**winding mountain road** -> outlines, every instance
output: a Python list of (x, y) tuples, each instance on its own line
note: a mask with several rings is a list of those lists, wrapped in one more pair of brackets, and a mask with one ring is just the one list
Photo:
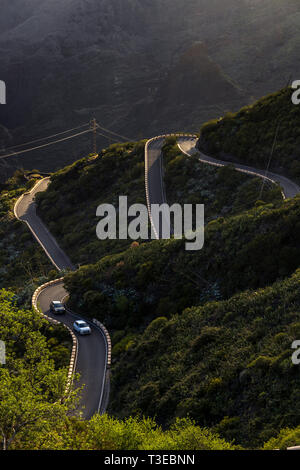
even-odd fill
[(68, 257), (59, 246), (54, 238), (46, 227), (36, 213), (36, 205), (34, 201), (35, 196), (38, 192), (42, 192), (46, 190), (50, 182), (50, 178), (41, 179), (30, 192), (24, 194), (17, 202), (15, 206), (15, 214), (18, 219), (26, 223), (33, 235), (44, 250), (54, 265), (59, 271), (66, 270), (74, 270), (75, 268)]
[[(189, 156), (197, 154), (200, 161), (211, 165), (221, 167), (232, 163), (213, 158), (200, 153), (196, 146), (198, 138), (194, 135), (174, 134), (159, 136), (149, 140), (146, 145), (145, 154), (145, 175), (146, 195), (149, 215), (153, 229), (157, 239), (161, 239), (161, 225), (154, 221), (151, 216), (151, 206), (154, 204), (162, 204), (167, 202), (165, 192), (163, 178), (163, 161), (162, 150), (166, 137), (172, 136), (176, 136), (179, 149), (185, 154)], [(300, 193), (300, 188), (297, 184), (285, 177), (274, 173), (261, 170), (244, 165), (233, 163), (233, 165), (237, 171), (261, 178), (274, 184), (280, 185), (282, 193), (284, 199), (293, 197)]]
[[(95, 413), (105, 411), (108, 395), (106, 387), (107, 383), (107, 356), (108, 352), (107, 341), (102, 329), (89, 321), (92, 331), (92, 335), (87, 337), (76, 335), (78, 339), (78, 347), (76, 365), (76, 370), (80, 375), (79, 385), (84, 385), (80, 406), (83, 416), (88, 419)], [(39, 181), (31, 191), (24, 194), (17, 202), (14, 209), (15, 215), (18, 219), (26, 223), (32, 233), (58, 271), (74, 270), (76, 269), (36, 213), (35, 197), (37, 193), (46, 190), (50, 181), (49, 177)], [(163, 163), (162, 148), (165, 140), (169, 135), (164, 135), (148, 140), (145, 149), (145, 175), (146, 197), (151, 223), (157, 239), (162, 238), (160, 225), (154, 224), (151, 215), (151, 205), (166, 203), (163, 169)], [(62, 322), (72, 329), (73, 320), (81, 318), (74, 313), (68, 310), (66, 314), (60, 317), (54, 316), (49, 309), (50, 301), (55, 300), (63, 301), (67, 294), (62, 281), (44, 288), (38, 295), (38, 301), (41, 311), (46, 315)], [(237, 171), (260, 177), (273, 183), (281, 186), (283, 197), (288, 198), (300, 193), (300, 187), (289, 179), (273, 173), (238, 164), (233, 164)], [(189, 156), (197, 153), (201, 162), (216, 166), (224, 166), (230, 163), (218, 160), (200, 153), (196, 147), (197, 137), (192, 135), (176, 134), (178, 145), (181, 151)]]
[[(77, 386), (84, 386), (82, 392), (79, 406), (84, 418), (88, 419), (97, 412), (101, 413), (105, 411), (105, 402), (107, 398), (105, 391), (106, 379), (107, 344), (104, 333), (93, 323), (89, 322), (93, 333), (89, 336), (81, 336), (77, 334), (78, 344), (77, 358), (75, 372), (80, 374), (79, 383), (76, 383)], [(73, 265), (67, 256), (59, 246), (54, 238), (38, 216), (36, 212), (36, 205), (34, 200), (37, 193), (46, 190), (50, 182), (50, 178), (45, 178), (37, 183), (33, 189), (29, 192), (24, 194), (17, 202), (14, 209), (15, 215), (18, 219), (26, 223), (34, 236), (54, 265), (60, 271), (71, 270), (75, 269)], [(49, 317), (58, 320), (71, 328), (75, 320), (82, 318), (69, 310), (63, 316), (56, 316), (50, 312), (49, 308), (51, 300), (58, 300), (63, 301), (67, 294), (62, 281), (56, 284), (45, 288), (38, 294), (38, 302), (42, 313)]]
[[(267, 180), (280, 185), (284, 198), (291, 198), (295, 196), (300, 193), (300, 187), (295, 183), (289, 179), (281, 175), (272, 172), (268, 172), (240, 164), (232, 163), (237, 171), (249, 174), (255, 176), (260, 177)], [(230, 162), (222, 161), (206, 155), (199, 151), (196, 147), (197, 142), (197, 138), (191, 137), (183, 137), (178, 139), (178, 145), (181, 151), (187, 155), (192, 156), (190, 155), (198, 154), (201, 162), (216, 166), (225, 166), (231, 164)]]

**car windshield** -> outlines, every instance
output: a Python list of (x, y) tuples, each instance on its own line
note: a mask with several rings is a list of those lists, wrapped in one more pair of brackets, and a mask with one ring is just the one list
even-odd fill
[(53, 303), (54, 307), (59, 307), (59, 308), (64, 306), (59, 302), (58, 301), (54, 301)]
[(88, 327), (87, 323), (83, 322), (85, 321), (79, 321), (81, 322), (77, 322), (78, 326), (81, 328)]

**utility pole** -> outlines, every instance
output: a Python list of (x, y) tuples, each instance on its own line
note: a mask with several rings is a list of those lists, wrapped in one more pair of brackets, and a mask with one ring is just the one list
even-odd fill
[(93, 131), (93, 152), (96, 156), (97, 154), (97, 123), (95, 118), (93, 118), (91, 122), (91, 128)]

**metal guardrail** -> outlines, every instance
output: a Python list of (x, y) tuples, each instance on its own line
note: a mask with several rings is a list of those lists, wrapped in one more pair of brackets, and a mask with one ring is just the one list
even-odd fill
[[(69, 395), (73, 381), (76, 368), (78, 352), (78, 339), (71, 329), (65, 324), (45, 315), (38, 306), (38, 298), (42, 291), (51, 286), (62, 283), (63, 285), (64, 277), (45, 283), (37, 288), (32, 297), (32, 306), (35, 311), (53, 324), (62, 324), (67, 330), (71, 336), (72, 340), (72, 349), (65, 391), (65, 395)], [(106, 367), (110, 369), (111, 363), (111, 340), (107, 329), (102, 324), (96, 320), (92, 321), (101, 331), (105, 339), (106, 349)], [(17, 213), (18, 206), (24, 197), (24, 196), (32, 193), (45, 179), (38, 181), (34, 187), (19, 197), (14, 206), (14, 214), (17, 219), (21, 220)], [(61, 271), (48, 252), (45, 246), (41, 243), (36, 235), (31, 228), (29, 224), (25, 221), (26, 224), (51, 261), (58, 271)], [(105, 382), (106, 370), (104, 374), (104, 379), (98, 411), (99, 411), (101, 404)]]
[[(273, 185), (280, 186), (280, 184), (271, 178), (266, 175), (263, 175), (259, 173), (257, 173), (253, 170), (244, 169), (239, 167), (234, 164), (234, 167), (236, 171), (243, 173), (248, 174), (252, 176), (258, 177), (265, 180)], [(223, 163), (215, 161), (209, 161), (203, 158), (201, 158), (201, 154), (198, 150), (198, 160), (203, 163), (218, 167), (223, 167), (230, 164), (230, 162), (223, 162)], [(181, 152), (188, 156), (190, 156), (190, 154), (185, 151), (180, 145), (178, 145)], [(280, 189), (283, 200), (287, 199), (281, 187)]]
[(73, 332), (67, 325), (56, 320), (44, 314), (41, 310), (38, 305), (38, 298), (42, 291), (54, 285), (63, 284), (64, 278), (61, 278), (56, 280), (50, 281), (38, 287), (34, 293), (32, 299), (32, 305), (33, 309), (51, 323), (55, 325), (62, 324), (67, 331), (68, 331), (71, 336), (72, 340), (72, 349), (66, 386), (65, 391), (65, 395), (69, 395), (73, 381), (74, 376), (77, 362), (78, 350), (78, 341), (76, 336)]
[[(145, 149), (145, 187), (147, 207), (151, 225), (153, 229), (156, 239), (159, 240), (159, 235), (154, 224), (151, 212), (151, 204), (149, 192), (149, 171), (148, 152), (148, 148), (151, 143), (155, 141), (165, 139), (169, 137), (192, 137), (197, 138), (197, 136), (193, 134), (187, 134), (173, 133), (171, 134), (166, 134), (154, 137), (150, 139), (146, 142)], [(163, 181), (161, 181), (162, 186), (163, 188)]]

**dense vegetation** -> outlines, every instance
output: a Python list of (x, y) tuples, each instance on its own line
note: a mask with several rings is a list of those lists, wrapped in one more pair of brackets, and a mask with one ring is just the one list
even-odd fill
[(272, 205), (259, 202), (255, 208), (225, 219), (219, 218), (208, 223), (205, 232), (205, 246), (203, 250), (194, 252), (185, 251), (185, 240), (174, 240), (156, 241), (139, 245), (135, 242), (126, 252), (107, 256), (94, 265), (84, 266), (74, 273), (67, 274), (66, 285), (71, 295), (70, 301), (78, 311), (88, 315), (98, 317), (110, 328), (139, 327), (157, 316), (168, 316), (182, 311), (187, 307), (202, 304), (210, 300), (226, 299), (236, 293), (246, 289), (263, 287), (292, 273), (300, 264), (299, 233), (300, 197)]
[[(208, 204), (208, 214), (214, 219), (221, 205), (219, 201), (226, 201), (228, 188), (232, 188), (234, 202), (239, 199), (239, 193), (244, 191), (247, 200), (241, 212), (233, 202), (225, 216), (210, 221), (207, 226), (205, 248), (199, 252), (189, 253), (184, 250), (184, 242), (175, 240), (139, 244), (135, 243), (124, 252), (106, 256), (94, 265), (85, 266), (65, 278), (71, 304), (86, 315), (96, 316), (108, 326), (113, 336), (113, 353), (114, 363), (111, 411), (121, 418), (143, 412), (157, 419), (159, 423), (169, 426), (176, 416), (181, 417), (189, 415), (201, 425), (211, 427), (225, 438), (246, 446), (260, 446), (284, 426), (297, 426), (299, 416), (294, 411), (290, 412), (299, 383), (290, 359), (292, 341), (297, 338), (297, 324), (299, 320), (298, 296), (295, 287), (299, 281), (299, 275), (288, 281), (281, 281), (300, 266), (299, 234), (300, 198), (282, 201), (276, 188), (265, 194), (266, 198), (274, 196), (274, 202), (254, 201), (260, 187), (256, 179), (247, 179), (238, 184), (237, 173), (229, 168), (218, 170), (210, 177), (218, 180), (217, 193), (212, 204)], [(170, 183), (173, 177), (179, 187), (186, 188), (179, 194), (185, 202), (189, 202), (189, 184), (191, 176), (197, 174), (198, 162), (194, 159), (184, 159), (170, 140), (165, 147), (167, 190), (172, 203), (178, 198), (178, 193)], [(258, 295), (250, 291), (231, 298), (235, 294), (250, 288), (255, 289), (265, 287)], [(273, 287), (266, 287), (276, 280), (281, 280)], [(248, 191), (253, 195), (254, 200), (249, 202)]]
[(268, 203), (282, 201), (282, 196), (279, 187), (272, 185), (265, 185), (262, 189), (262, 182), (261, 178), (255, 178), (245, 174), (237, 172), (234, 168), (229, 165), (225, 167), (218, 168), (203, 163), (198, 160), (197, 155), (189, 157), (181, 153), (176, 143), (176, 138), (171, 137), (167, 139), (166, 143), (163, 148), (165, 173), (164, 171), (164, 178), (166, 186), (166, 194), (167, 200), (170, 205), (174, 203), (187, 204), (197, 204), (201, 203), (205, 205), (205, 218), (206, 222), (219, 217), (233, 215), (253, 207), (259, 198)]
[[(9, 449), (66, 449), (124, 450), (128, 449), (169, 450), (218, 450), (235, 449), (230, 442), (240, 426), (239, 419), (225, 419), (215, 429), (199, 428), (193, 420), (178, 418), (166, 431), (149, 418), (129, 418), (121, 421), (108, 416), (96, 416), (89, 421), (83, 421), (78, 417), (68, 415), (76, 403), (76, 393), (63, 403), (59, 400), (63, 396), (70, 346), (69, 337), (63, 328), (50, 326), (46, 321), (29, 310), (20, 309), (16, 303), (16, 295), (3, 289), (0, 294), (0, 339), (6, 343), (6, 365), (0, 368), (0, 415), (1, 447)], [(119, 374), (123, 367), (122, 376), (129, 371), (128, 397), (132, 397), (132, 370), (135, 366), (133, 362), (141, 359), (140, 354), (150, 353), (150, 346), (156, 348), (151, 357), (154, 362), (164, 349), (165, 356), (158, 359), (157, 368), (168, 368), (168, 374), (162, 374), (166, 383), (170, 380), (170, 364), (174, 361), (178, 362), (176, 374), (180, 374), (181, 360), (173, 345), (178, 345), (179, 335), (183, 344), (188, 344), (189, 349), (182, 359), (188, 361), (187, 368), (191, 367), (190, 355), (199, 358), (199, 344), (204, 345), (203, 354), (207, 355), (206, 349), (216, 340), (217, 328), (207, 328), (202, 332), (201, 321), (211, 321), (208, 311), (206, 318), (197, 321), (197, 329), (181, 329), (181, 324), (174, 318), (170, 324), (164, 319), (157, 320), (150, 325), (137, 344), (133, 345), (127, 354), (131, 364), (125, 364), (125, 355), (115, 373), (116, 380), (120, 380)], [(251, 376), (255, 385), (251, 393), (255, 393), (256, 388), (264, 390), (264, 383), (259, 381), (266, 374), (268, 382), (274, 380), (272, 369), (277, 374), (284, 374), (286, 378), (283, 382), (290, 386), (290, 395), (286, 396), (283, 391), (275, 387), (274, 394), (279, 394), (270, 405), (279, 413), (283, 407), (279, 397), (292, 400), (298, 385), (297, 375), (286, 358), (289, 343), (299, 331), (299, 322), (293, 322), (297, 315), (289, 310), (275, 329), (284, 329), (286, 333), (276, 334), (275, 343), (271, 341), (270, 332), (264, 348), (267, 356), (254, 363), (249, 352), (249, 367), (239, 375), (244, 389)], [(224, 409), (221, 394), (224, 383), (212, 379), (214, 362), (208, 361), (209, 375), (205, 382), (209, 393), (218, 392), (212, 401), (217, 409)], [(286, 430), (266, 444), (265, 449), (296, 444), (298, 431)], [(157, 386), (147, 385), (140, 388), (144, 410), (148, 412), (149, 400), (156, 404), (158, 397)], [(300, 280), (296, 277), (285, 285), (285, 300), (299, 301), (294, 284)], [(253, 313), (244, 316), (244, 329), (248, 332), (248, 320), (258, 327), (261, 338), (264, 327), (263, 318), (255, 319)], [(238, 304), (226, 320), (228, 327), (237, 326), (239, 320), (234, 312), (242, 313)], [(186, 381), (192, 380), (191, 395), (195, 392), (195, 375), (201, 371), (193, 367), (193, 373), (186, 371)], [(284, 417), (283, 424), (297, 422), (297, 414), (293, 413)], [(274, 288), (268, 293), (281, 309)], [(222, 322), (222, 311), (217, 311), (213, 321)], [(125, 389), (119, 394), (114, 390), (115, 401), (120, 397), (123, 403)], [(141, 383), (147, 378), (147, 370), (141, 369)], [(186, 314), (186, 325), (196, 312), (191, 311)], [(255, 406), (256, 410), (262, 408), (263, 396)], [(189, 334), (196, 335), (197, 341), (189, 342)], [(219, 437), (218, 432), (227, 436), (227, 441)], [(219, 352), (215, 360), (225, 360)], [(219, 340), (226, 347), (223, 334)], [(164, 409), (167, 413), (169, 409), (165, 400)], [(273, 320), (277, 320), (277, 313), (272, 314)], [(230, 373), (234, 373), (235, 368), (232, 364)], [(243, 360), (248, 355), (243, 350)], [(126, 399), (125, 414), (129, 403)], [(265, 299), (270, 306), (270, 298)], [(197, 336), (201, 328), (200, 340)], [(151, 396), (151, 389), (156, 394)], [(154, 414), (155, 408), (148, 415)], [(287, 318), (291, 324), (286, 324)], [(131, 406), (137, 406), (134, 401)], [(254, 348), (254, 336), (252, 342)]]
[[(203, 151), (218, 157), (227, 158), (232, 161), (234, 159), (243, 163), (247, 163), (259, 168), (266, 169), (270, 160), (270, 168), (286, 174), (300, 182), (300, 107), (293, 104), (291, 100), (292, 92), (291, 88), (285, 88), (280, 91), (265, 97), (250, 106), (246, 106), (236, 113), (227, 113), (223, 118), (210, 121), (202, 126), (199, 147)], [(276, 138), (274, 148), (273, 147), (275, 136)]]
[[(261, 180), (236, 173), (231, 167), (217, 169), (201, 164), (196, 157), (183, 156), (172, 138), (163, 146), (167, 195), (169, 203), (204, 203), (206, 208), (205, 248), (198, 252), (185, 252), (184, 241), (176, 240), (146, 242), (114, 241), (100, 242), (96, 237), (96, 207), (105, 202), (117, 205), (119, 195), (129, 195), (129, 203), (144, 202), (144, 142), (112, 145), (99, 158), (87, 157), (54, 174), (49, 189), (38, 197), (39, 214), (75, 263), (83, 265), (77, 271), (66, 276), (66, 286), (70, 294), (70, 305), (79, 313), (100, 319), (109, 328), (113, 343), (113, 362), (110, 412), (114, 417), (97, 417), (85, 422), (77, 416), (70, 417), (70, 410), (75, 406), (76, 396), (64, 403), (58, 402), (58, 391), (62, 392), (68, 345), (67, 338), (34, 315), (29, 323), (27, 337), (39, 337), (27, 355), (27, 345), (11, 343), (11, 357), (20, 361), (20, 369), (7, 367), (0, 369), (5, 385), (0, 391), (3, 397), (3, 412), (0, 404), (0, 426), (5, 427), (10, 448), (35, 448), (72, 449), (228, 449), (234, 446), (276, 448), (297, 444), (299, 417), (295, 404), (299, 391), (298, 368), (291, 363), (291, 344), (300, 335), (300, 299), (298, 291), (300, 258), (299, 239), (300, 196), (283, 202), (278, 187), (267, 187), (260, 196)], [(31, 413), (38, 412), (34, 423), (21, 430), (9, 441), (14, 432), (5, 417), (11, 406), (13, 418), (22, 405), (10, 399), (16, 383), (30, 400), (32, 381), (25, 380), (37, 354), (43, 354), (44, 381), (31, 401), (38, 404)], [(3, 217), (7, 217), (13, 201), (25, 186), (14, 178), (1, 194), (3, 201)], [(20, 297), (3, 292), (6, 316), (15, 315), (6, 332), (13, 331), (22, 313), (18, 308)], [(25, 251), (31, 248), (32, 241), (28, 236)], [(18, 230), (23, 230), (21, 224), (14, 222)], [(24, 320), (33, 313), (25, 312)], [(23, 183), (29, 188), (33, 182)], [(47, 409), (47, 417), (41, 413)]]
[(103, 151), (98, 159), (88, 158), (80, 160), (52, 175), (50, 185), (47, 191), (37, 196), (38, 210), (40, 215), (60, 244), (75, 264), (85, 264), (97, 261), (106, 253), (114, 253), (125, 249), (131, 244), (126, 240), (113, 240), (99, 241), (96, 236), (96, 226), (100, 219), (96, 217), (96, 209), (100, 204), (108, 203), (118, 207), (119, 196), (127, 196), (129, 205), (135, 203), (144, 203), (145, 199), (144, 168), (144, 141), (138, 143), (118, 144), (111, 145), (108, 149)]
[(284, 450), (290, 447), (297, 446), (299, 446), (300, 438), (300, 427), (298, 426), (299, 427), (293, 429), (287, 428), (281, 430), (279, 434), (275, 437), (270, 439), (269, 441), (265, 443), (264, 448), (264, 450), (274, 450), (272, 449), (280, 450)]
[[(50, 186), (46, 192), (37, 195), (38, 213), (76, 266), (96, 262), (105, 255), (120, 252), (129, 248), (131, 242), (126, 240), (113, 240), (99, 241), (96, 236), (96, 226), (99, 220), (96, 216), (97, 205), (108, 203), (118, 207), (119, 196), (123, 195), (128, 196), (128, 204), (145, 203), (144, 162), (144, 141), (136, 143), (115, 144), (104, 150), (98, 159), (88, 158), (82, 159), (52, 175)], [(260, 191), (260, 181), (248, 176), (240, 174), (230, 169), (217, 170), (201, 164), (194, 158), (189, 159), (179, 151), (172, 138), (165, 150), (166, 182), (170, 202), (196, 202), (200, 200), (206, 204), (207, 219), (236, 212), (254, 205)], [(266, 188), (262, 198), (267, 202), (279, 200), (281, 196), (277, 189)]]
[[(64, 328), (52, 326), (31, 311), (18, 308), (13, 293), (2, 290), (0, 294), (0, 338), (6, 343), (6, 365), (0, 368), (0, 415), (1, 447), (9, 449), (66, 449), (124, 450), (128, 449), (169, 450), (215, 450), (234, 449), (230, 441), (235, 435), (240, 424), (239, 419), (226, 419), (213, 430), (198, 427), (191, 419), (178, 419), (165, 431), (149, 418), (129, 418), (123, 421), (107, 416), (96, 416), (89, 421), (83, 421), (78, 417), (69, 415), (76, 403), (76, 393), (61, 403), (64, 390), (70, 343)], [(264, 383), (259, 380), (265, 375), (264, 381), (272, 382), (278, 373), (286, 377), (282, 383), (290, 386), (290, 393), (287, 397), (277, 386), (273, 393), (278, 395), (270, 405), (279, 413), (283, 407), (279, 397), (284, 396), (285, 400), (293, 400), (293, 394), (297, 393), (298, 378), (286, 358), (289, 343), (299, 331), (299, 322), (293, 323), (297, 313), (287, 315), (276, 327), (277, 331), (284, 328), (286, 333), (276, 334), (275, 347), (270, 334), (265, 346), (265, 354), (269, 355), (252, 364), (250, 352), (247, 371), (242, 372), (240, 381), (245, 390), (251, 376), (255, 385), (251, 393), (255, 393), (256, 388), (264, 390)], [(170, 369), (170, 363), (174, 360), (179, 363), (177, 375), (183, 363), (173, 349), (179, 334), (185, 343), (189, 344), (189, 337), (183, 337), (183, 331), (174, 319), (169, 326), (166, 319), (157, 321), (150, 325), (141, 339), (137, 350), (133, 349), (127, 353), (138, 357), (146, 351), (150, 352), (150, 344), (158, 349), (153, 352), (152, 361), (165, 349), (164, 354), (169, 354), (168, 362), (162, 357), (156, 366)], [(210, 371), (206, 384), (209, 393), (218, 392), (213, 400), (215, 409), (225, 409), (221, 399), (223, 383), (211, 379), (213, 363), (210, 361), (207, 367)], [(216, 331), (206, 329), (201, 335), (202, 340), (194, 341), (185, 355), (185, 360), (192, 354), (199, 357), (199, 343), (203, 344), (205, 350), (216, 338)], [(286, 430), (279, 437), (267, 443), (265, 448), (296, 444), (298, 431)], [(157, 387), (155, 387), (155, 395), (151, 397), (151, 385), (141, 388), (143, 404), (158, 400)], [(285, 285), (286, 296), (293, 295), (296, 302), (295, 283), (300, 280), (296, 278)], [(248, 331), (247, 319), (263, 329), (263, 320), (255, 320), (253, 314), (244, 317), (244, 329)], [(281, 424), (297, 422), (297, 412), (285, 416)], [(239, 323), (233, 312), (227, 317), (228, 327)], [(191, 380), (199, 370), (195, 368), (192, 375), (187, 371), (185, 380)], [(122, 374), (130, 371), (134, 364), (130, 356), (131, 366), (127, 364)], [(172, 337), (166, 337), (166, 327), (170, 328), (173, 324)], [(257, 410), (262, 408), (263, 395), (255, 406)], [(279, 297), (270, 290), (269, 294), (275, 302)], [(227, 441), (218, 437), (218, 432), (228, 436)], [(140, 380), (144, 381), (147, 371), (142, 370)], [(218, 311), (214, 319), (220, 321), (222, 312)], [(186, 323), (195, 312), (187, 312)], [(130, 372), (128, 389), (133, 385)], [(190, 393), (195, 393), (194, 378)], [(226, 361), (219, 353), (216, 359)], [(125, 366), (121, 362), (118, 372)], [(201, 323), (197, 322), (197, 328), (201, 329)], [(164, 410), (169, 410), (165, 401)], [(288, 318), (291, 325), (285, 325)], [(191, 334), (198, 335), (197, 329)], [(190, 335), (192, 330), (184, 330)], [(232, 364), (230, 372), (235, 372)], [(235, 311), (240, 311), (238, 304)], [(192, 367), (189, 359), (188, 368)], [(244, 350), (243, 359), (247, 356)]]
[(21, 442), (30, 443), (34, 442), (33, 436), (38, 432), (48, 432), (53, 424), (59, 422), (69, 408), (70, 399), (63, 404), (59, 400), (64, 394), (70, 351), (70, 337), (62, 326), (53, 327), (34, 312), (17, 307), (15, 295), (8, 291), (0, 290), (0, 335), (1, 341), (5, 342), (6, 352), (6, 364), (0, 368), (0, 429), (1, 441), (3, 449), (16, 447)]
[[(89, 421), (83, 421), (75, 414), (76, 392), (61, 400), (64, 395), (66, 376), (70, 354), (70, 338), (64, 327), (54, 327), (33, 312), (17, 307), (14, 294), (4, 290), (0, 290), (0, 337), (6, 346), (6, 365), (0, 367), (0, 448), (7, 449), (119, 449), (233, 449), (232, 445), (219, 438), (217, 434), (198, 427), (190, 420), (178, 420), (169, 430), (164, 432), (151, 419), (129, 419), (123, 422), (106, 416), (96, 416)], [(69, 417), (72, 410), (73, 417)]]
[(184, 311), (183, 315), (176, 315), (170, 318), (163, 317), (155, 319), (142, 334), (132, 339), (114, 367), (111, 400), (111, 410), (120, 417), (144, 411), (150, 416), (157, 416), (160, 423), (169, 424), (177, 417), (189, 416), (198, 422), (215, 430), (228, 440), (233, 440), (248, 447), (257, 447), (277, 433), (279, 428), (299, 425), (300, 414), (296, 405), (300, 387), (299, 367), (293, 365), (291, 359), (291, 344), (300, 335), (300, 295), (299, 290), (300, 270), (294, 276), (257, 292), (249, 291), (233, 297), (227, 301), (209, 303), (202, 307), (193, 307)]

